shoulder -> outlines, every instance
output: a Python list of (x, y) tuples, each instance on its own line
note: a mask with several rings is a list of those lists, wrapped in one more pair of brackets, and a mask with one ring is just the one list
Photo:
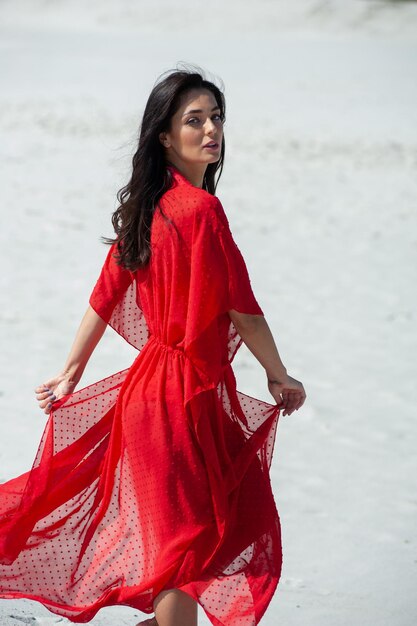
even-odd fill
[(225, 231), (230, 231), (227, 217), (222, 204), (219, 198), (210, 194), (207, 194), (208, 198), (205, 199), (204, 203), (200, 204), (195, 214), (195, 221), (204, 226), (207, 227), (216, 232)]
[(222, 210), (221, 203), (217, 196), (215, 196), (204, 190), (196, 188), (197, 193), (193, 194), (195, 198), (195, 214), (200, 217), (205, 216), (214, 217), (218, 215)]
[(194, 225), (203, 224), (211, 225), (215, 227), (227, 226), (227, 219), (222, 205), (218, 197), (211, 194), (205, 190), (191, 185), (181, 185), (170, 189), (163, 195), (160, 202), (160, 206), (164, 214), (177, 220), (182, 221), (182, 220), (191, 221)]
[(191, 211), (207, 205), (212, 201), (213, 196), (206, 191), (190, 184), (184, 184), (180, 185), (176, 185), (167, 190), (162, 197), (160, 201), (163, 204), (180, 207), (184, 211)]

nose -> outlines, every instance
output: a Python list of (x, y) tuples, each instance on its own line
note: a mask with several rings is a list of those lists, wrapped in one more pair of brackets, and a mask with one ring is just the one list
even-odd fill
[(210, 119), (212, 118), (207, 118), (205, 125), (207, 133), (211, 134), (216, 130), (216, 126), (212, 120)]

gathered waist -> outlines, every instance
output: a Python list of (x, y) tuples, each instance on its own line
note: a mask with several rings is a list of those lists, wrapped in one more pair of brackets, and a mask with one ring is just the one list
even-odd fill
[(155, 334), (150, 334), (147, 342), (146, 346), (155, 344), (163, 350), (175, 353), (184, 357), (187, 356), (183, 348), (177, 345), (168, 344)]
[(144, 359), (147, 365), (158, 367), (158, 361), (161, 366), (166, 367), (162, 363), (166, 360), (176, 362), (183, 376), (184, 392), (185, 401), (187, 402), (200, 393), (217, 387), (221, 380), (229, 387), (235, 385), (234, 375), (229, 361), (221, 362), (216, 354), (209, 353), (205, 355), (191, 354), (181, 345), (169, 344), (156, 334), (150, 332), (147, 342), (136, 358), (138, 363)]
[[(162, 351), (170, 354), (173, 356), (178, 357), (187, 362), (195, 369), (199, 371), (201, 375), (205, 378), (207, 374), (207, 370), (212, 370), (213, 364), (210, 360), (210, 355), (207, 355), (207, 369), (202, 365), (206, 359), (200, 357), (197, 361), (199, 365), (195, 362), (195, 358), (185, 350), (183, 346), (168, 344), (162, 339), (155, 334), (151, 333), (148, 338), (148, 340), (141, 352), (142, 353), (148, 349), (152, 349), (153, 345)], [(226, 370), (231, 369), (230, 361), (226, 360), (223, 362), (218, 362), (215, 367), (218, 373), (223, 372)]]

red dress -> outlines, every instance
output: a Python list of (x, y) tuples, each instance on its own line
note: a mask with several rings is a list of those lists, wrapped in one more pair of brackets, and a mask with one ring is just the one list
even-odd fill
[(181, 589), (197, 600), (214, 626), (254, 626), (261, 620), (278, 584), (282, 563), (280, 525), (269, 476), (279, 412), (278, 408), (238, 392), (230, 363), (241, 342), (227, 312), (232, 309), (251, 314), (263, 314), (253, 294), (244, 261), (232, 237), (221, 203), (216, 197), (194, 186), (172, 166), (173, 185), (163, 196), (152, 223), (151, 241), (152, 257), (148, 266), (133, 273), (116, 265), (111, 248), (90, 298), (91, 307), (109, 324), (140, 351), (131, 367), (63, 398), (53, 405), (32, 470), (0, 486), (0, 598), (34, 598), (53, 612), (76, 622), (88, 622), (103, 605), (124, 604), (152, 614), (154, 599), (163, 589)]

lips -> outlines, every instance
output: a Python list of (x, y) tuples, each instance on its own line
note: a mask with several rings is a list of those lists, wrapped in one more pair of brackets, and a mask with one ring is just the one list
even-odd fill
[(202, 147), (212, 149), (217, 149), (219, 146), (219, 144), (213, 141), (212, 141), (210, 142), (209, 142)]

